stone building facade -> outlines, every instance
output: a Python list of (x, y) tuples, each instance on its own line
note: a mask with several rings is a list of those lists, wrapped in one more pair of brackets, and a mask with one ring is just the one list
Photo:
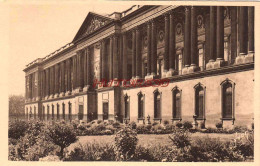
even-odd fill
[(89, 121), (97, 119), (104, 120), (115, 120), (126, 123), (132, 121), (143, 123), (168, 120), (174, 123), (178, 121), (192, 121), (196, 124), (204, 121), (207, 126), (213, 126), (218, 122), (222, 122), (224, 126), (233, 125), (249, 125), (253, 122), (254, 64), (254, 7), (220, 6), (142, 6), (136, 5), (120, 13), (116, 12), (109, 15), (102, 15), (90, 12), (84, 21), (72, 42), (43, 58), (39, 58), (26, 66), (24, 70), (26, 83), (26, 97), (25, 110), (26, 118), (34, 118), (44, 120), (70, 120), (74, 119)]

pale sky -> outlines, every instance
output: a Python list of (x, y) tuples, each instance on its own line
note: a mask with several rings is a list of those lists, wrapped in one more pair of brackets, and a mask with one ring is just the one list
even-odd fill
[(49, 54), (59, 48), (72, 41), (88, 13), (90, 11), (104, 14), (109, 14), (115, 11), (122, 11), (132, 6), (119, 4), (115, 5), (110, 2), (103, 2), (99, 4), (95, 3), (96, 4), (90, 3), (53, 3), (45, 4), (47, 3), (37, 4), (16, 4), (10, 5), (9, 12), (9, 44), (8, 85), (9, 87), (8, 94), (25, 94), (25, 74), (23, 70), (27, 64), (38, 58), (41, 58)]

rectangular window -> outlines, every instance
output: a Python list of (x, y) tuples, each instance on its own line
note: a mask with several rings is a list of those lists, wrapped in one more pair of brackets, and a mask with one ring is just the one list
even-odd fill
[(79, 105), (79, 109), (78, 118), (79, 120), (83, 120), (83, 112), (84, 108), (83, 105)]
[(108, 120), (108, 102), (104, 102), (103, 105), (103, 120)]

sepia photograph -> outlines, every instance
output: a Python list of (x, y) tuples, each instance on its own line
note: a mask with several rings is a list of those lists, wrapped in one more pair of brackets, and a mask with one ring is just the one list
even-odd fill
[(37, 3), (30, 4), (14, 3), (9, 5), (10, 52), (8, 68), (9, 89), (8, 94), (8, 152), (8, 161), (65, 162), (69, 161), (164, 162), (233, 162), (254, 163), (255, 159), (254, 147), (255, 95), (255, 26), (256, 6), (244, 3), (240, 5), (234, 3), (213, 5), (207, 4), (185, 4), (121, 3), (105, 2), (94, 3), (88, 1), (84, 3), (53, 4)]

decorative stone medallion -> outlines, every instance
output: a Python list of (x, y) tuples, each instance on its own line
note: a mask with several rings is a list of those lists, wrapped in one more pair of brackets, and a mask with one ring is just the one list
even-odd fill
[(179, 22), (176, 26), (176, 33), (177, 35), (181, 35), (182, 33), (182, 24), (180, 23)]

